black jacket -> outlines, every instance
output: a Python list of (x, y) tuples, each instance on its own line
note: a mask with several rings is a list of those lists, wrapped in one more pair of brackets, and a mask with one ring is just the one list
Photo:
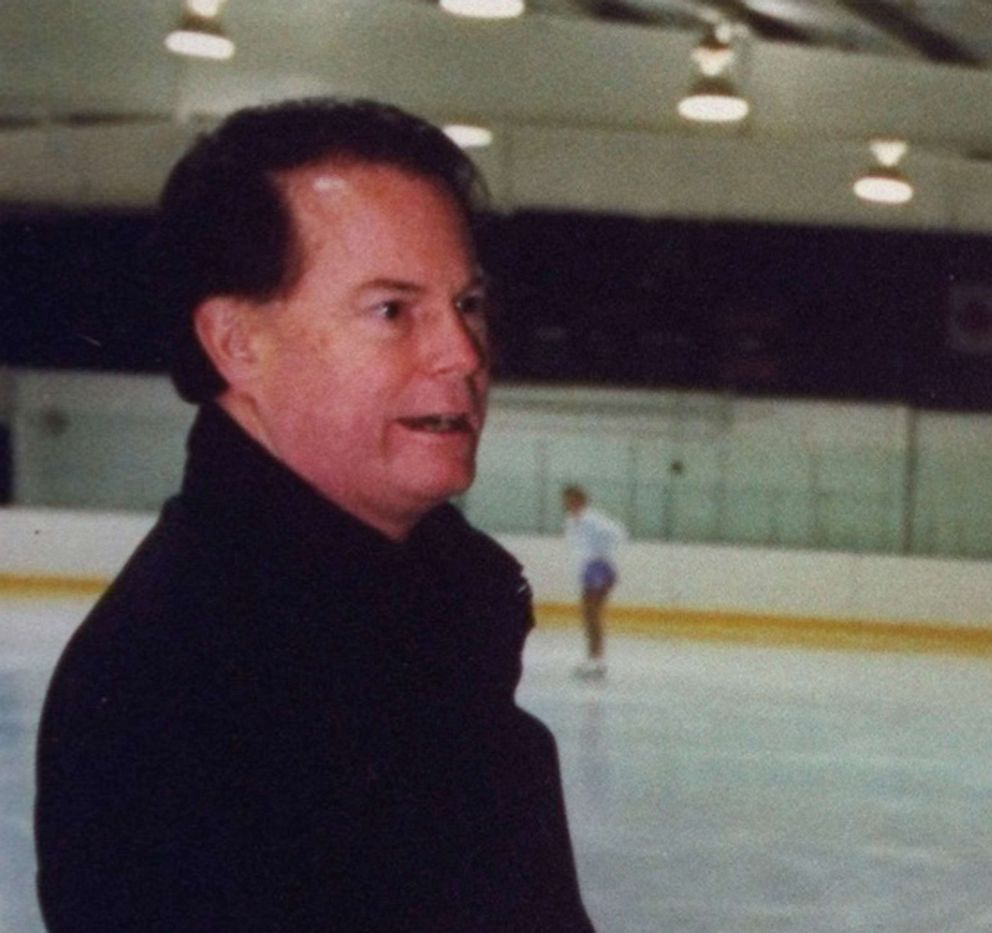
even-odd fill
[(36, 824), (41, 904), (51, 933), (321, 931), (590, 931), (580, 899), (561, 795), (556, 748), (548, 730), (514, 704), (523, 643), (531, 623), (530, 592), (515, 560), (446, 505), (426, 517), (404, 544), (396, 544), (329, 504), (256, 445), (218, 409), (207, 407), (194, 425), (182, 493), (167, 504), (155, 528), (70, 642), (48, 690), (38, 745)]

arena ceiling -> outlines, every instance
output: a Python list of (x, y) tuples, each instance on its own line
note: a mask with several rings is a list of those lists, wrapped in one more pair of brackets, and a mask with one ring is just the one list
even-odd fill
[(888, 55), (936, 63), (985, 68), (992, 62), (992, 3), (987, 0), (532, 0), (531, 9), (551, 15), (575, 16), (601, 22), (625, 22), (658, 29), (692, 29), (722, 19), (736, 21), (760, 39), (874, 55)]
[[(380, 97), (437, 119), (486, 125), (496, 130), (494, 146), (477, 154), (499, 202), (508, 207), (546, 207), (623, 213), (975, 231), (992, 230), (992, 0), (528, 0), (528, 11), (516, 20), (484, 23), (446, 15), (430, 0), (227, 0), (221, 18), (238, 51), (229, 63), (193, 63), (165, 52), (162, 39), (180, 15), (181, 0), (4, 0), (0, 13), (0, 204), (141, 207), (152, 200), (166, 170), (194, 132), (236, 106), (293, 95), (328, 93)], [(693, 74), (690, 55), (707, 23), (733, 22), (740, 51), (738, 78), (753, 107), (747, 122), (728, 130), (686, 126), (675, 109)], [(917, 183), (918, 197), (900, 212), (867, 209), (850, 198), (849, 181), (869, 159), (868, 142), (881, 136), (907, 139), (911, 149), (904, 166)]]

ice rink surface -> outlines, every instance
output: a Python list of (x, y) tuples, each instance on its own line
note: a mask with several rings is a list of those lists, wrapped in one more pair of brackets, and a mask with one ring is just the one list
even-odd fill
[(822, 933), (847, 930), (895, 933), (989, 933), (992, 925), (992, 665), (988, 660), (942, 656), (836, 652), (615, 637), (609, 645), (610, 675), (604, 686), (576, 683), (567, 677), (579, 645), (578, 632), (537, 631), (528, 648), (527, 672), (519, 700), (550, 724), (559, 739), (574, 841), (587, 905), (600, 933)]
[[(529, 640), (519, 701), (550, 725), (558, 739), (574, 842), (586, 904), (600, 933), (820, 933), (846, 931), (889, 933), (989, 933), (992, 929), (992, 660), (933, 654), (870, 653), (735, 645), (651, 637), (613, 636), (608, 643), (610, 674), (604, 684), (583, 683), (570, 676), (582, 648), (578, 629), (539, 628)], [(41, 933), (34, 897), (31, 822), (33, 741), (37, 717), (52, 663), (91, 599), (0, 599), (0, 928), (0, 933)]]

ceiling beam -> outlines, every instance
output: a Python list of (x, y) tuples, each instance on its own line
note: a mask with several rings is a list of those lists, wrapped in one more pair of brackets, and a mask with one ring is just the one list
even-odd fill
[(710, 6), (716, 5), (728, 19), (745, 25), (760, 38), (774, 42), (791, 42), (803, 44), (811, 44), (815, 41), (813, 35), (780, 17), (775, 17), (752, 9), (744, 0), (716, 0), (716, 3), (706, 4)]
[(887, 0), (835, 0), (836, 4), (879, 29), (915, 49), (925, 58), (936, 63), (977, 67), (985, 66), (987, 62), (963, 45), (939, 31), (932, 28), (910, 14), (907, 8), (893, 4)]
[(759, 38), (773, 42), (787, 42), (808, 45), (816, 45), (817, 35), (783, 19), (754, 10), (743, 0), (666, 0), (654, 3), (625, 0), (583, 0), (588, 13), (596, 18), (612, 21), (636, 23), (640, 25), (668, 28), (700, 28), (723, 20), (742, 25)]
[(611, 22), (628, 23), (645, 26), (664, 26), (675, 27), (691, 25), (692, 19), (679, 14), (673, 16), (667, 11), (653, 12), (639, 6), (634, 6), (621, 0), (590, 0), (585, 4), (587, 12), (595, 18)]

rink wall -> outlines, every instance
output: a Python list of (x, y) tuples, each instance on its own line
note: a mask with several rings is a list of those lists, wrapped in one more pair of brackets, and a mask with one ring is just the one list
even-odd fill
[[(628, 543), (621, 559), (621, 577), (610, 610), (610, 621), (617, 630), (664, 631), (691, 636), (795, 638), (815, 631), (819, 638), (899, 635), (992, 654), (992, 562), (648, 542)], [(0, 508), (0, 591), (99, 592), (116, 573), (155, 520), (151, 513), (72, 512), (52, 509)], [(533, 589), (540, 623), (575, 622), (576, 586), (571, 558), (559, 536), (500, 535), (501, 542), (522, 561)]]
[[(569, 482), (586, 487), (596, 505), (624, 523), (634, 541), (729, 547), (747, 553), (772, 552), (889, 554), (992, 562), (992, 414), (925, 411), (902, 406), (818, 400), (752, 398), (716, 393), (499, 385), (493, 389), (476, 481), (458, 502), (474, 525), (499, 535), (556, 537), (562, 531), (560, 489)], [(91, 512), (156, 512), (182, 481), (185, 441), (195, 410), (179, 400), (164, 376), (0, 369), (0, 442), (9, 433), (11, 506)]]
[(152, 525), (154, 514), (132, 512), (86, 512), (50, 509), (2, 508), (0, 512), (0, 587), (7, 589), (27, 589), (102, 590), (119, 570)]

